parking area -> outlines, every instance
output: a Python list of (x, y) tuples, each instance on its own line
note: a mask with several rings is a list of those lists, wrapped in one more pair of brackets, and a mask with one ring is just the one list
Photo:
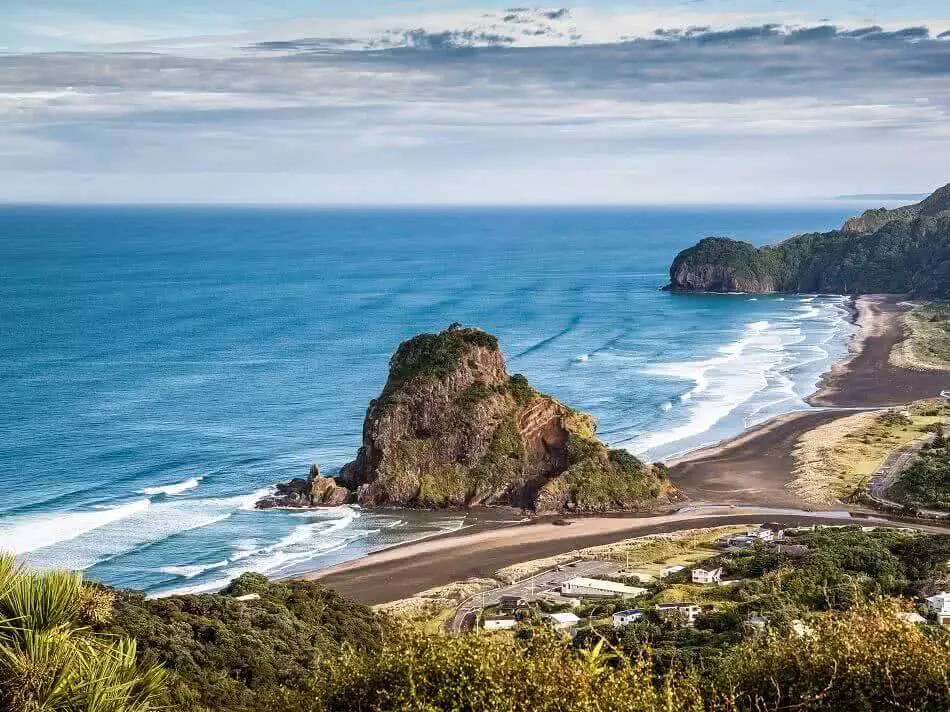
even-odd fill
[(594, 577), (615, 574), (619, 569), (616, 563), (602, 560), (585, 560), (568, 563), (537, 574), (507, 586), (472, 596), (460, 605), (449, 629), (457, 632), (463, 628), (467, 619), (473, 618), (476, 612), (487, 607), (497, 605), (504, 596), (512, 596), (532, 602), (558, 591), (564, 582), (577, 577)]

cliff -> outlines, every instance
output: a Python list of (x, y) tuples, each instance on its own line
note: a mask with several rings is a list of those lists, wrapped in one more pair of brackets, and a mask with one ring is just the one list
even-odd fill
[(422, 334), (402, 343), (391, 359), (388, 379), (380, 397), (370, 403), (363, 427), (362, 444), (354, 461), (343, 467), (336, 481), (352, 493), (350, 500), (367, 507), (382, 506), (466, 507), (488, 504), (509, 505), (536, 511), (582, 510), (595, 511), (648, 507), (672, 491), (660, 469), (643, 463), (625, 451), (611, 450), (596, 438), (594, 419), (536, 391), (521, 374), (509, 375), (495, 337), (481, 330), (454, 326), (438, 334)]
[(671, 265), (669, 289), (674, 291), (743, 292), (819, 292), (852, 294), (873, 293), (906, 293), (929, 298), (950, 297), (950, 188), (948, 184), (921, 202), (892, 210), (881, 208), (850, 219), (839, 230), (799, 235), (776, 245), (757, 248), (748, 243), (725, 238), (707, 238), (678, 254)]

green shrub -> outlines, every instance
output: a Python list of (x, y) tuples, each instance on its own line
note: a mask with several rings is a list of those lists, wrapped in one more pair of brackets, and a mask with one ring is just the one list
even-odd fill
[[(140, 659), (147, 664), (160, 663), (170, 672), (168, 690), (174, 709), (202, 711), (267, 710), (294, 704), (302, 704), (310, 694), (311, 667), (324, 658), (338, 655), (342, 646), (368, 651), (378, 648), (380, 625), (369, 608), (355, 604), (316, 582), (269, 582), (259, 574), (246, 574), (235, 580), (220, 594), (187, 595), (148, 600), (140, 592), (118, 591), (112, 621), (99, 629), (106, 634), (134, 637), (138, 642)], [(260, 599), (243, 602), (234, 598), (249, 593), (260, 595)]]

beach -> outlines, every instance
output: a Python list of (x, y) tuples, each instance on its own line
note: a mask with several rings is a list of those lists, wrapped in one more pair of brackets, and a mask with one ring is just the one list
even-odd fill
[(675, 531), (679, 529), (772, 521), (788, 525), (855, 522), (844, 506), (823, 511), (802, 501), (786, 486), (793, 478), (795, 443), (803, 433), (864, 408), (887, 407), (939, 395), (950, 383), (949, 374), (898, 368), (889, 363), (890, 350), (905, 338), (902, 313), (909, 308), (898, 297), (875, 295), (856, 298), (854, 305), (857, 331), (851, 341), (848, 356), (823, 377), (817, 392), (807, 400), (815, 409), (780, 416), (717, 445), (697, 450), (668, 463), (671, 478), (690, 502), (674, 512), (651, 516), (639, 514), (573, 517), (567, 526), (543, 519), (479, 531), (458, 532), (391, 548), (304, 577), (322, 582), (359, 601), (375, 604), (403, 598), (432, 587), (467, 578), (489, 576), (504, 566), (634, 537)]

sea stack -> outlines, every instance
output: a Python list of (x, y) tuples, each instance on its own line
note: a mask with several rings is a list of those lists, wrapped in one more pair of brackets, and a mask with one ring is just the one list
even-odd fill
[(354, 461), (344, 466), (336, 479), (362, 506), (472, 507), (482, 505), (507, 505), (540, 512), (650, 509), (674, 494), (660, 469), (643, 463), (625, 450), (610, 450), (596, 437), (594, 419), (534, 390), (522, 374), (509, 375), (496, 338), (484, 331), (455, 324), (437, 334), (420, 334), (402, 343), (390, 361), (389, 376), (381, 395), (370, 403), (363, 427), (362, 444)]

